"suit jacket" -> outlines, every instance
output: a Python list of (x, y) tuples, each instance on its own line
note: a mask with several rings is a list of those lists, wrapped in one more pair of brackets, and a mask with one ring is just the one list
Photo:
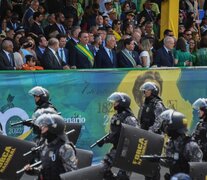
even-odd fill
[[(9, 60), (5, 52), (4, 51), (0, 51), (0, 70), (14, 70), (14, 65), (13, 67)], [(14, 64), (15, 64), (14, 61), (14, 55), (12, 59), (13, 63)], [(13, 56), (13, 53), (12, 54)]]
[(71, 37), (71, 39), (67, 41), (66, 46), (67, 51), (68, 49), (69, 57), (69, 62), (68, 62), (70, 66), (72, 64), (71, 60), (73, 59), (73, 55), (75, 50), (75, 46), (77, 45), (76, 41), (74, 41)]
[(38, 48), (40, 47), (36, 47), (35, 51), (36, 53), (37, 58), (40, 63), (42, 62), (43, 56), (44, 52), (43, 54), (42, 51)]
[[(120, 51), (117, 55), (118, 67), (123, 68), (132, 68), (134, 67), (130, 60), (126, 57), (122, 51)], [(141, 65), (139, 58), (139, 54), (135, 51), (132, 51), (132, 56), (134, 60), (136, 63), (136, 65)]]
[(55, 24), (57, 23), (53, 24), (51, 28), (51, 32), (58, 31), (60, 34), (66, 34), (66, 29), (65, 29), (63, 25), (63, 27), (65, 31), (65, 33), (63, 33), (57, 24)]
[(59, 63), (58, 61), (54, 54), (53, 53), (49, 48), (46, 48), (45, 53), (44, 51), (43, 58), (41, 64), (44, 68), (45, 69), (49, 69), (58, 70), (63, 69), (63, 65), (64, 66), (67, 64), (63, 62), (61, 58), (57, 57), (59, 58)]
[(95, 60), (94, 67), (97, 68), (117, 68), (117, 59), (116, 54), (114, 50), (112, 50), (113, 58), (113, 64), (108, 54), (105, 49), (106, 48), (100, 48), (96, 55)]
[(29, 31), (30, 26), (30, 22), (29, 22), (33, 15), (34, 14), (33, 10), (29, 7), (25, 12), (22, 19), (22, 23), (24, 27), (25, 31)]
[(150, 21), (150, 22), (154, 22), (156, 17), (156, 13), (153, 11), (149, 11), (152, 13), (149, 14), (145, 8), (138, 16), (137, 22), (140, 23), (141, 18), (144, 17), (145, 17), (145, 22)]
[(44, 31), (42, 27), (40, 26), (42, 25), (38, 25), (35, 21), (32, 26), (30, 28), (30, 32), (31, 32), (37, 35), (37, 36), (42, 34), (43, 35), (44, 35)]
[[(75, 66), (78, 68), (76, 69), (81, 69), (92, 68), (93, 66), (90, 61), (89, 61), (87, 56), (86, 56), (76, 48), (74, 46), (74, 50), (71, 53), (72, 60), (71, 58), (70, 60), (70, 64), (71, 66)], [(91, 52), (92, 55), (93, 53), (92, 46), (88, 45), (89, 49)]]
[(52, 26), (54, 26), (50, 24), (48, 25), (44, 28), (44, 32), (47, 39), (49, 39), (49, 35), (52, 31)]
[(68, 49), (64, 48), (63, 49), (63, 54), (64, 52), (66, 62), (65, 62), (68, 66), (69, 64), (69, 54)]
[(163, 47), (159, 49), (158, 49), (155, 55), (155, 59), (154, 61), (155, 65), (157, 65), (159, 67), (163, 66), (168, 67), (173, 67), (174, 65), (174, 57), (169, 55), (167, 51), (166, 51), (164, 47)]

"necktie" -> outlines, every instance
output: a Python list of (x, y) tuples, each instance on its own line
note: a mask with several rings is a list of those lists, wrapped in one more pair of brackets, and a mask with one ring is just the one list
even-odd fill
[(110, 57), (112, 64), (113, 62), (113, 57), (112, 50), (109, 50)]
[(56, 51), (56, 57), (59, 64), (61, 65), (61, 62), (59, 58), (59, 55)]
[(173, 55), (171, 51), (168, 51), (169, 57), (170, 55), (171, 63), (174, 64), (174, 60)]
[(60, 29), (63, 34), (65, 34), (65, 30), (63, 26), (64, 25), (60, 25)]
[(63, 49), (61, 47), (60, 52), (60, 56), (63, 61)]
[(13, 60), (12, 53), (9, 53), (9, 60), (11, 65), (14, 66)]

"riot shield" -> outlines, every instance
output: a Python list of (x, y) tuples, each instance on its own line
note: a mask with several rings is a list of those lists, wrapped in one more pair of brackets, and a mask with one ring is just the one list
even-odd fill
[(92, 151), (82, 149), (76, 148), (77, 153), (78, 165), (77, 164), (78, 168), (78, 169), (86, 167), (91, 166), (92, 163), (93, 153)]
[(103, 164), (99, 164), (97, 165), (88, 167), (73, 171), (65, 173), (60, 175), (61, 179), (62, 180), (103, 180), (104, 171), (104, 167)]
[(190, 170), (190, 177), (194, 180), (206, 180), (207, 178), (207, 162), (189, 162)]
[(66, 123), (66, 132), (67, 132), (74, 129), (76, 131), (68, 135), (69, 140), (72, 142), (74, 143), (72, 144), (76, 144), (77, 141), (79, 137), (81, 131), (82, 125), (83, 124), (77, 123)]
[(123, 124), (122, 127), (118, 145), (116, 155), (113, 164), (113, 166), (129, 171), (131, 171), (150, 177), (154, 176), (158, 170), (159, 166), (158, 162), (152, 162), (142, 159), (141, 156), (146, 155), (160, 155), (162, 151), (164, 141), (164, 137), (160, 135), (153, 133), (137, 128), (127, 125)]
[(31, 142), (17, 139), (17, 138), (10, 137), (2, 135), (0, 135), (0, 140), (1, 144), (0, 149), (0, 179), (7, 179), (11, 180), (20, 179), (20, 177), (24, 174), (22, 173), (18, 175), (17, 176), (16, 171), (20, 169), (30, 162), (31, 158), (31, 156), (23, 157), (23, 154), (28, 151), (33, 147), (35, 146), (35, 144)]

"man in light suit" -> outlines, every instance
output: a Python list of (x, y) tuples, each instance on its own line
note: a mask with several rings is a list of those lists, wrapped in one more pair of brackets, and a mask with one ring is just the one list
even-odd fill
[(115, 51), (113, 50), (116, 44), (116, 40), (114, 35), (107, 35), (106, 38), (106, 46), (100, 49), (97, 53), (95, 58), (95, 62), (94, 67), (97, 68), (117, 68), (117, 59)]
[(175, 44), (175, 41), (173, 37), (168, 36), (164, 38), (164, 46), (162, 48), (158, 49), (155, 55), (155, 59), (154, 61), (155, 65), (157, 65), (159, 67), (173, 67), (174, 65), (174, 57), (172, 51)]
[(49, 39), (48, 43), (48, 47), (45, 51), (43, 55), (44, 58), (42, 60), (42, 65), (44, 68), (45, 69), (61, 70), (62, 69), (69, 69), (69, 66), (64, 62), (63, 61), (59, 56), (57, 52), (59, 47), (59, 43), (58, 39), (54, 38), (50, 38), (52, 39)]
[(12, 70), (21, 69), (21, 67), (15, 67), (14, 57), (13, 52), (13, 44), (11, 40), (7, 39), (5, 39), (4, 41), (3, 39), (2, 46), (2, 50), (0, 52), (0, 70)]

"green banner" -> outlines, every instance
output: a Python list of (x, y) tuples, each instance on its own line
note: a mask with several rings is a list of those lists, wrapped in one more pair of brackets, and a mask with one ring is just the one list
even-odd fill
[[(77, 146), (82, 148), (89, 149), (89, 146), (108, 132), (109, 128), (110, 118), (114, 112), (113, 108), (106, 100), (109, 95), (115, 91), (120, 91), (128, 93), (132, 100), (131, 107), (136, 116), (143, 102), (143, 98), (139, 89), (142, 84), (147, 81), (154, 81), (160, 88), (160, 94), (166, 106), (177, 110), (185, 114), (188, 120), (189, 129), (193, 129), (198, 119), (197, 112), (193, 112), (191, 105), (198, 97), (206, 97), (207, 89), (205, 85), (207, 82), (207, 69), (199, 69), (143, 70), (111, 70), (71, 71), (52, 71), (30, 72), (0, 72), (0, 87), (1, 91), (0, 98), (0, 122), (2, 123), (5, 135), (17, 137), (24, 139), (31, 139), (32, 134), (29, 128), (21, 126), (11, 127), (11, 123), (30, 118), (34, 110), (35, 106), (33, 97), (28, 94), (28, 91), (35, 86), (42, 86), (49, 90), (52, 103), (55, 105), (67, 122), (83, 123), (83, 128)], [(101, 158), (106, 152), (109, 146), (102, 148), (94, 147), (95, 160)]]

